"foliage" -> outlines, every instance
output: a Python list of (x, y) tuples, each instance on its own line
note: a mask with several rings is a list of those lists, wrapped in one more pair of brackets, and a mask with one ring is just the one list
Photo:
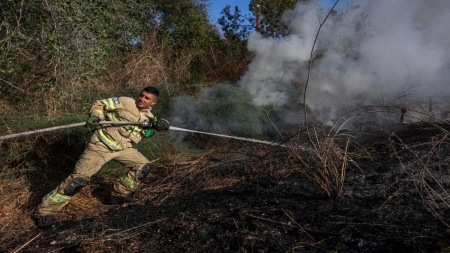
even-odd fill
[(246, 90), (228, 85), (222, 85), (216, 88), (211, 88), (202, 90), (199, 96), (203, 98), (200, 105), (200, 112), (207, 117), (207, 120), (215, 129), (228, 131), (233, 134), (237, 135), (256, 136), (261, 134), (261, 123), (264, 118), (264, 114), (260, 111), (252, 104), (252, 100), (250, 95)]
[(231, 13), (231, 6), (226, 6), (222, 11), (223, 16), (219, 18), (218, 23), (221, 27), (222, 32), (227, 44), (228, 52), (231, 52), (237, 61), (245, 64), (250, 61), (250, 54), (247, 48), (247, 39), (249, 34), (254, 30), (253, 26), (249, 23), (250, 21), (248, 16), (243, 16), (237, 5), (234, 8), (234, 14)]
[[(162, 82), (191, 83), (213, 78), (211, 72), (225, 65), (220, 55), (232, 55), (236, 58), (237, 52), (229, 53), (229, 46), (221, 39), (216, 27), (210, 25), (207, 14), (207, 0), (164, 1), (158, 0), (107, 1), (103, 0), (88, 1), (76, 0), (34, 1), (8, 0), (0, 2), (0, 93), (11, 102), (25, 105), (38, 99), (49, 116), (67, 108), (72, 112), (78, 112), (80, 102), (92, 97), (89, 93), (146, 85), (156, 85)], [(243, 73), (241, 68), (233, 73)]]
[[(276, 38), (280, 37), (284, 37), (290, 34), (291, 32), (289, 28), (282, 20), (284, 12), (289, 9), (293, 9), (295, 5), (299, 0), (289, 0), (285, 1), (279, 0), (252, 0), (249, 5), (249, 9), (252, 15), (243, 15), (237, 6), (234, 7), (234, 14), (231, 10), (231, 6), (228, 6), (223, 9), (221, 13), (223, 15), (218, 21), (219, 24), (223, 32), (225, 39), (233, 41), (242, 41), (247, 39), (249, 34), (254, 31), (257, 31), (266, 37), (272, 37)], [(300, 0), (303, 2), (309, 0)]]
[[(249, 10), (253, 13), (254, 17), (252, 19), (253, 22), (258, 31), (265, 37), (273, 37), (277, 38), (281, 36), (282, 37), (289, 35), (291, 32), (287, 26), (287, 25), (282, 22), (282, 18), (283, 14), (286, 10), (294, 8), (295, 4), (300, 1), (298, 0), (252, 0), (249, 5)], [(257, 24), (259, 18), (260, 22), (260, 26), (258, 29)], [(309, 1), (307, 0), (299, 0), (302, 1)]]
[(217, 51), (212, 51), (204, 55), (202, 59), (205, 63), (207, 73), (206, 71), (205, 75), (206, 81), (214, 82), (221, 81), (234, 81), (238, 80), (244, 73), (247, 69), (247, 65), (251, 60), (251, 56), (246, 47), (246, 41), (240, 41), (237, 43), (227, 43), (225, 47), (221, 50)]
[(166, 62), (169, 68), (173, 70), (173, 78), (178, 79), (173, 81), (178, 81), (182, 83), (189, 84), (195, 81), (200, 81), (207, 71), (210, 61), (204, 61), (205, 55), (215, 51), (221, 51), (224, 46), (216, 27), (210, 24), (207, 13), (207, 1), (203, 0), (182, 0), (178, 1), (156, 0), (156, 5), (159, 24), (159, 28), (157, 31), (159, 41), (166, 44), (160, 44), (168, 50), (165, 52)]
[[(33, 1), (27, 2), (16, 0), (10, 0), (1, 2), (0, 31), (0, 48), (2, 55), (0, 59), (0, 69), (4, 80), (9, 80), (17, 85), (9, 85), (22, 91), (39, 90), (47, 93), (57, 86), (62, 84), (64, 80), (72, 80), (72, 84), (78, 81), (104, 73), (108, 56), (117, 51), (130, 50), (134, 42), (144, 35), (144, 33), (154, 26), (152, 9), (152, 2), (136, 0), (124, 2), (120, 1), (107, 1), (103, 0), (91, 1), (76, 0), (72, 1), (59, 0), (53, 1)], [(34, 83), (30, 88), (29, 83)]]
[(218, 23), (221, 27), (224, 37), (229, 41), (235, 42), (239, 41), (243, 41), (247, 40), (249, 34), (254, 30), (252, 25), (249, 22), (249, 17), (243, 16), (237, 5), (234, 8), (234, 14), (231, 13), (231, 5), (227, 5), (222, 11), (223, 16), (219, 18)]
[(156, 5), (159, 22), (159, 30), (170, 38), (170, 43), (177, 46), (179, 48), (187, 48), (199, 50), (209, 49), (219, 42), (219, 36), (216, 30), (209, 22), (207, 14), (207, 5), (205, 0), (180, 0), (176, 1), (156, 0)]

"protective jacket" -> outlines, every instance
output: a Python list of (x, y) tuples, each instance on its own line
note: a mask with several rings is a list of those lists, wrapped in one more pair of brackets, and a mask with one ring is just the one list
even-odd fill
[[(91, 116), (97, 116), (100, 120), (119, 121), (126, 121), (139, 122), (150, 121), (155, 117), (151, 112), (151, 107), (148, 109), (140, 109), (136, 107), (134, 99), (127, 97), (113, 97), (110, 98), (99, 100), (95, 102), (91, 109)], [(139, 143), (142, 139), (146, 131), (139, 126), (127, 125), (119, 126), (101, 125), (103, 126), (94, 132), (100, 140), (110, 149), (114, 151), (118, 151), (132, 146), (132, 143)]]

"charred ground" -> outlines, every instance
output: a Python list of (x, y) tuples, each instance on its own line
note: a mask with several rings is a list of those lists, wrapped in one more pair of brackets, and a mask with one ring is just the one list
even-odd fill
[(103, 205), (111, 186), (98, 175), (58, 217), (58, 226), (53, 230), (40, 230), (34, 227), (31, 219), (17, 220), (15, 228), (2, 234), (0, 250), (7, 252), (147, 252), (395, 252), (446, 252), (450, 250), (449, 227), (450, 210), (448, 204), (449, 148), (447, 142), (447, 126), (426, 124), (411, 124), (389, 131), (374, 132), (374, 138), (368, 138), (355, 143), (352, 156), (359, 166), (348, 169), (345, 182), (345, 189), (338, 198), (328, 198), (319, 187), (296, 171), (301, 164), (289, 154), (289, 149), (250, 145), (236, 142), (221, 143), (221, 147), (234, 147), (233, 152), (210, 152), (205, 155), (177, 161), (154, 171), (154, 175), (146, 179), (138, 193), (143, 199), (140, 204), (117, 206)]

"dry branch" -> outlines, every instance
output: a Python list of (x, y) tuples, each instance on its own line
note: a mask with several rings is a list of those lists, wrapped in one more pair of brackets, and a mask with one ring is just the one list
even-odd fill
[(20, 248), (13, 252), (16, 253), (18, 252), (34, 240), (42, 234), (43, 233), (40, 233), (34, 237), (26, 243), (20, 247)]

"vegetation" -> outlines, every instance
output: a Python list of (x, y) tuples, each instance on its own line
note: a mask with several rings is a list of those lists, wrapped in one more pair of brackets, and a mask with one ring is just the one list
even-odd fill
[(132, 50), (134, 42), (145, 35), (154, 25), (155, 14), (152, 2), (146, 1), (131, 1), (126, 4), (120, 1), (65, 1), (59, 0), (50, 2), (9, 0), (1, 3), (1, 21), (0, 32), (2, 40), (0, 46), (1, 53), (0, 68), (2, 83), (2, 92), (6, 95), (18, 94), (23, 95), (38, 95), (45, 94), (47, 99), (64, 96), (67, 100), (77, 96), (76, 90), (93, 84), (90, 80), (106, 74), (109, 59), (113, 54)]
[(187, 90), (192, 83), (225, 79), (239, 77), (249, 59), (249, 55), (236, 54), (229, 43), (221, 38), (216, 28), (209, 23), (205, 1), (155, 1), (151, 0), (137, 1), (93, 1), (89, 2), (56, 0), (51, 2), (10, 0), (0, 3), (0, 91), (4, 100), (26, 106), (38, 99), (49, 117), (62, 112), (80, 113), (86, 106), (78, 106), (85, 101), (92, 101), (90, 94), (146, 85), (159, 85), (176, 82), (178, 89)]
[(283, 14), (286, 10), (293, 9), (297, 2), (309, 1), (307, 0), (300, 0), (302, 1), (294, 0), (278, 0), (274, 1), (270, 0), (251, 0), (249, 7), (250, 11), (253, 13), (254, 17), (250, 19), (256, 24), (256, 28), (263, 36), (270, 37), (276, 37), (274, 38), (283, 37), (289, 35), (290, 33), (289, 27), (282, 20)]
[[(270, 138), (284, 141), (277, 146), (242, 143), (236, 140), (210, 138), (193, 134), (170, 135), (162, 133), (140, 143), (137, 148), (154, 161), (154, 170), (147, 180), (155, 183), (146, 188), (146, 199), (161, 203), (168, 198), (224, 187), (257, 179), (268, 189), (275, 185), (282, 188), (281, 180), (294, 174), (295, 181), (289, 188), (312, 184), (310, 197), (339, 198), (344, 194), (347, 173), (360, 173), (361, 169), (355, 158), (371, 160), (370, 154), (362, 144), (353, 144), (351, 133), (318, 125), (302, 126), (297, 123), (282, 122), (290, 116), (285, 108), (270, 107), (259, 108), (254, 105), (248, 91), (233, 84), (245, 71), (252, 57), (246, 47), (248, 35), (256, 30), (266, 37), (281, 39), (292, 32), (281, 21), (281, 13), (293, 7), (298, 1), (283, 1), (253, 0), (249, 7), (251, 15), (243, 16), (239, 8), (225, 7), (219, 20), (220, 30), (209, 23), (207, 12), (208, 0), (158, 0), (104, 1), (61, 0), (45, 1), (4, 0), (0, 4), (0, 119), (0, 131), (2, 135), (85, 121), (93, 100), (118, 95), (135, 96), (143, 86), (152, 85), (160, 89), (162, 95), (153, 112), (171, 119), (174, 125), (194, 129), (260, 139)], [(70, 173), (83, 149), (86, 137), (84, 128), (77, 128), (0, 141), (0, 199), (1, 235), (9, 234), (19, 216), (31, 224), (32, 211), (41, 197), (52, 189)], [(446, 141), (448, 134), (444, 127), (429, 142), (429, 155), (418, 157), (417, 145), (409, 146), (402, 142), (402, 136), (390, 135), (390, 146), (409, 178), (392, 184), (393, 194), (400, 194), (410, 189), (407, 185), (412, 183), (435, 217), (441, 218), (440, 208), (449, 206), (448, 184), (441, 183), (433, 172), (434, 165), (427, 162), (440, 159), (441, 153), (437, 152)], [(104, 207), (94, 210), (88, 202), (100, 205), (91, 193), (95, 191), (107, 191), (113, 181), (125, 171), (118, 164), (111, 162), (105, 165), (61, 215), (67, 219), (93, 215), (108, 209)], [(285, 106), (297, 117), (307, 120), (307, 106), (299, 103)], [(423, 165), (421, 171), (411, 171), (406, 162)], [(282, 209), (289, 220), (287, 224), (296, 223), (295, 219)], [(318, 43), (318, 57), (327, 51)], [(358, 58), (357, 53), (349, 50), (348, 57)], [(342, 126), (361, 114), (355, 113)], [(356, 39), (348, 41), (347, 45), (357, 45)], [(234, 217), (232, 227), (239, 228)], [(332, 13), (338, 19), (343, 14)], [(406, 151), (408, 160), (402, 157)], [(302, 227), (296, 224), (306, 234)]]
[(237, 8), (232, 15), (230, 6), (223, 10), (223, 16), (219, 21), (223, 35), (209, 22), (207, 13), (208, 1), (204, 0), (165, 1), (159, 0), (108, 1), (100, 0), (87, 2), (79, 0), (71, 1), (59, 0), (47, 2), (38, 1), (8, 0), (0, 2), (0, 91), (4, 100), (26, 106), (32, 101), (38, 101), (45, 106), (41, 108), (49, 117), (65, 112), (78, 113), (85, 110), (86, 105), (80, 106), (83, 102), (92, 100), (89, 94), (131, 87), (138, 87), (144, 84), (158, 85), (177, 84), (177, 88), (189, 91), (194, 83), (213, 82), (220, 80), (236, 80), (243, 74), (251, 56), (246, 48), (246, 40), (249, 33), (255, 29), (248, 24), (255, 24), (257, 14), (261, 19), (262, 28), (258, 30), (265, 36), (284, 36), (289, 33), (280, 20), (280, 13), (294, 5), (296, 1), (263, 1), (257, 3), (262, 7), (257, 10), (255, 0), (249, 7), (255, 17), (245, 17), (247, 24)]
[[(143, 86), (154, 85), (164, 93), (155, 112), (161, 115), (169, 111), (170, 103), (181, 91), (191, 95), (198, 86), (205, 86), (207, 82), (228, 79), (237, 79), (245, 70), (250, 55), (240, 56), (209, 22), (206, 10), (207, 1), (158, 1), (154, 0), (110, 1), (99, 0), (91, 1), (73, 0), (39, 1), (8, 0), (0, 2), (0, 104), (3, 108), (0, 114), (0, 131), (3, 135), (84, 121), (93, 100), (119, 94), (134, 97)], [(40, 198), (53, 188), (70, 173), (84, 146), (86, 130), (81, 127), (1, 141), (0, 158), (2, 165), (0, 172), (0, 215), (3, 219), (0, 233), (6, 232), (15, 220), (10, 211), (18, 211), (31, 219), (33, 210)], [(197, 151), (184, 148), (176, 139), (158, 133), (151, 142), (143, 141), (137, 148), (147, 155), (156, 159), (155, 166), (168, 163), (179, 153), (193, 153)], [(114, 163), (107, 163), (97, 177), (100, 182), (110, 182), (123, 172), (121, 167)]]

